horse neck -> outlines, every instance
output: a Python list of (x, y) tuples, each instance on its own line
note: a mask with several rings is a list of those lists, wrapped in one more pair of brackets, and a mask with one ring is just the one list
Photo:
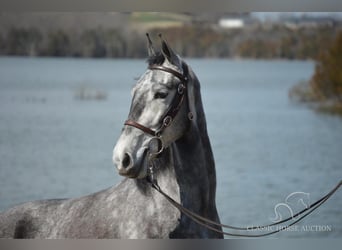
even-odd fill
[[(196, 116), (197, 120), (191, 123), (187, 132), (185, 135), (173, 144), (173, 148), (175, 163), (175, 171), (180, 190), (185, 190), (184, 194), (188, 193), (189, 196), (196, 195), (188, 198), (192, 199), (197, 196), (201, 195), (200, 199), (201, 203), (196, 205), (214, 211), (216, 214), (215, 196), (216, 190), (216, 180), (215, 165), (210, 142), (207, 131), (206, 121), (200, 94), (199, 83), (195, 77), (197, 83), (195, 97)], [(182, 197), (186, 200), (187, 200), (187, 197)]]

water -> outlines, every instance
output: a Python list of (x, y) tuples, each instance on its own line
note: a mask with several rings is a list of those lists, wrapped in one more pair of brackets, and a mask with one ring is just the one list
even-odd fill
[[(274, 206), (285, 201), (286, 196), (294, 192), (307, 192), (311, 203), (326, 193), (342, 178), (342, 118), (316, 113), (304, 106), (292, 103), (288, 98), (288, 89), (296, 83), (309, 78), (313, 72), (314, 66), (312, 62), (291, 61), (243, 61), (221, 60), (193, 60), (187, 60), (201, 81), (203, 101), (217, 168), (217, 205), (222, 222), (239, 226), (247, 226), (270, 223), (274, 213)], [(0, 65), (0, 211), (25, 201), (50, 198), (76, 197), (94, 192), (116, 184), (121, 180), (112, 164), (112, 151), (127, 115), (131, 98), (130, 89), (146, 68), (144, 60), (74, 59), (29, 58), (15, 58), (1, 57)], [(340, 237), (342, 233), (341, 190), (325, 204), (304, 220), (291, 232), (283, 232), (272, 237), (284, 238), (293, 237)], [(103, 100), (80, 100), (74, 97), (82, 87), (92, 91), (99, 90), (107, 94), (107, 98)], [(283, 216), (289, 215), (283, 206), (280, 211)], [(298, 210), (304, 204), (296, 203), (294, 207)]]

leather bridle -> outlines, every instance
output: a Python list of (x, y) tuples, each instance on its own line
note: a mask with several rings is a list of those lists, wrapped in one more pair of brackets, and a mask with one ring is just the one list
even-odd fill
[[(157, 157), (162, 153), (165, 148), (165, 143), (162, 138), (162, 134), (165, 129), (170, 126), (176, 116), (181, 108), (185, 98), (189, 78), (188, 75), (188, 67), (184, 62), (182, 65), (183, 74), (173, 69), (164, 66), (158, 65), (150, 65), (148, 68), (151, 70), (158, 70), (166, 72), (171, 74), (175, 76), (181, 80), (177, 87), (177, 91), (170, 105), (165, 114), (161, 118), (159, 123), (160, 125), (158, 129), (154, 130), (131, 119), (126, 120), (124, 124), (125, 125), (137, 128), (147, 134), (152, 136), (152, 138), (149, 142), (149, 148), (152, 148), (151, 144), (155, 141), (157, 141), (157, 149), (154, 153), (150, 150), (148, 157), (149, 165), (149, 178), (154, 181), (154, 167), (152, 163), (153, 159)], [(193, 120), (193, 115), (191, 111), (189, 111), (187, 116), (189, 120)], [(189, 102), (188, 105), (189, 108)]]
[[(154, 130), (133, 120), (129, 119), (125, 121), (124, 125), (131, 126), (136, 128), (154, 137), (160, 138), (165, 128), (169, 127), (174, 119), (178, 113), (184, 101), (185, 95), (187, 89), (188, 77), (188, 70), (187, 66), (183, 63), (183, 74), (173, 69), (159, 65), (150, 65), (149, 68), (151, 70), (158, 70), (162, 71), (167, 72), (175, 76), (182, 81), (178, 84), (177, 91), (167, 111), (160, 121), (160, 127), (156, 130)], [(188, 117), (191, 121), (193, 117), (191, 112), (188, 113)]]

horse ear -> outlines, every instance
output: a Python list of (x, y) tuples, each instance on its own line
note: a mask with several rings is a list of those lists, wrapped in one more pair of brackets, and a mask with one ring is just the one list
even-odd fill
[(148, 53), (149, 57), (154, 56), (156, 55), (155, 51), (153, 47), (152, 42), (148, 33), (146, 33), (147, 38), (148, 42)]
[(175, 54), (171, 48), (170, 48), (166, 42), (162, 37), (160, 33), (159, 36), (162, 42), (162, 49), (161, 51), (167, 61), (171, 63), (171, 64), (177, 66), (180, 70), (181, 68), (181, 62), (179, 58), (176, 53)]

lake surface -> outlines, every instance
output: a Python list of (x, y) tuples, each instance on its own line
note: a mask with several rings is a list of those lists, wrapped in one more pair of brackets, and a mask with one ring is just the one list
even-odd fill
[[(217, 169), (217, 205), (222, 223), (238, 226), (248, 226), (270, 223), (274, 215), (274, 208), (279, 203), (284, 203), (287, 196), (295, 192), (307, 192), (311, 203), (327, 193), (342, 178), (342, 118), (316, 113), (305, 106), (292, 103), (288, 97), (288, 89), (301, 80), (309, 79), (314, 69), (313, 62), (290, 61), (216, 60), (199, 60), (191, 59), (187, 61), (192, 67), (200, 80), (203, 101)], [(95, 192), (118, 183), (121, 179), (112, 163), (112, 151), (128, 113), (131, 98), (130, 91), (136, 80), (146, 69), (145, 60), (77, 59), (0, 57), (0, 211), (25, 201), (50, 198), (75, 197)], [(301, 222), (294, 230), (277, 234), (271, 237), (284, 238), (292, 237), (303, 238), (327, 237), (336, 238), (342, 236), (342, 192), (340, 191), (326, 203)], [(83, 89), (94, 95), (98, 90), (108, 98), (97, 100), (81, 100), (74, 97)], [(283, 218), (290, 213), (282, 207)], [(292, 206), (298, 209), (303, 208), (298, 202)]]

